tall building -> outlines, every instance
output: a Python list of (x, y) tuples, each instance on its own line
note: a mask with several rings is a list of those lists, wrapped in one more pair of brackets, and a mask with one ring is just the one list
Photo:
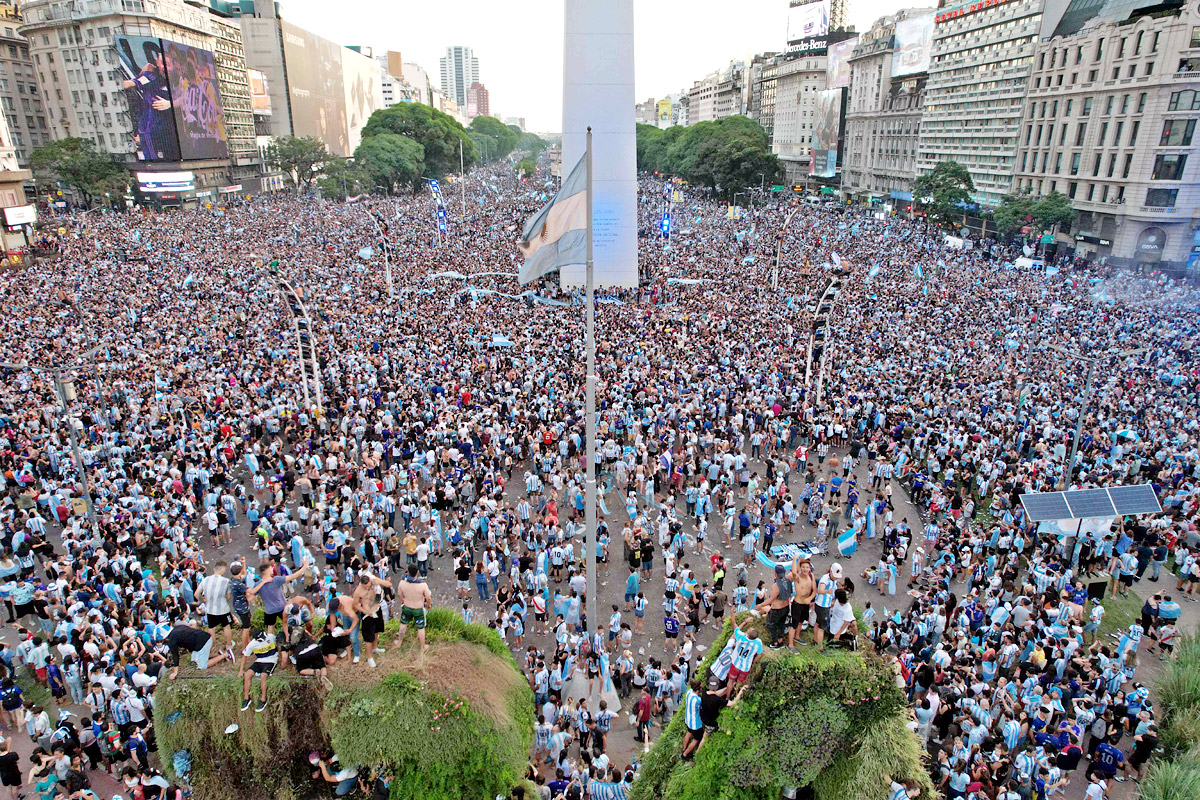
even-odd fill
[(235, 3), (228, 0), (209, 0), (212, 6), (232, 15), (238, 15), (247, 66), (262, 73), (268, 90), (271, 112), (267, 123), (270, 136), (288, 136), (293, 134), (292, 114), (284, 56), (282, 21), (279, 15), (278, 3), (271, 0), (260, 2), (253, 0), (241, 0)]
[(787, 182), (794, 183), (806, 181), (812, 155), (813, 135), (817, 120), (818, 94), (827, 88), (827, 57), (822, 55), (794, 57), (783, 61), (776, 69), (775, 102), (773, 120), (772, 150), (780, 159), (785, 169)]
[(1033, 72), (1022, 122), (1014, 190), (1042, 197), (1055, 190), (1068, 196), (1077, 213), (1074, 236), (1077, 252), (1122, 266), (1137, 265), (1173, 266), (1194, 265), (1200, 255), (1200, 166), (1194, 154), (1200, 122), (1200, 10), (1196, 5), (1151, 3), (1140, 9), (1127, 2), (1098, 4), (1074, 0), (1050, 37), (1035, 46)]
[(912, 187), (916, 174), (916, 156), (926, 83), (934, 13), (932, 9), (908, 9), (878, 20), (860, 37), (849, 59), (850, 80), (847, 98), (845, 143), (842, 178), (842, 190), (855, 197), (884, 199), (900, 203), (912, 200)]
[(763, 127), (767, 135), (768, 145), (773, 143), (775, 112), (779, 65), (788, 59), (784, 55), (778, 54), (764, 62), (754, 73), (753, 83), (751, 87), (748, 115)]
[(696, 81), (687, 93), (689, 104), (689, 124), (715, 120), (746, 113), (744, 87), (745, 66), (743, 61), (731, 61), (727, 66), (720, 70), (715, 71)]
[(515, 125), (523, 131), (526, 131), (526, 120), (524, 117), (508, 116), (502, 117), (502, 122), (506, 125)]
[[(11, 134), (7, 126), (7, 115), (0, 119), (0, 209), (24, 205), (26, 201), (24, 184), (31, 179), (31, 172), (19, 164)], [(0, 226), (2, 232), (5, 249), (14, 249), (24, 243), (23, 232), (15, 234)], [(0, 210), (0, 221), (4, 220), (3, 212)]]
[(262, 170), (262, 161), (256, 142), (255, 123), (251, 105), (249, 79), (239, 21), (201, 0), (189, 0), (192, 4), (208, 11), (213, 35), (213, 53), (231, 164), (230, 181), (224, 188), (233, 190), (226, 193), (240, 192), (244, 193), (260, 191), (258, 183)]
[(0, 38), (0, 100), (15, 156), (21, 165), (27, 165), (29, 153), (50, 141), (50, 133), (37, 84), (34, 66), (26, 40), (17, 31), (22, 22), (21, 12), (11, 0), (3, 0), (0, 4), (0, 24), (2, 31)]
[(402, 67), (403, 73), (401, 77), (411, 86), (415, 89), (419, 96), (418, 102), (428, 105), (434, 105), (434, 91), (428, 73), (424, 69), (414, 62), (403, 62)]
[(635, 106), (635, 123), (649, 125), (657, 125), (658, 115), (658, 99), (651, 97)]
[(466, 114), (468, 119), (472, 119), (477, 116), (490, 116), (490, 102), (488, 90), (483, 84), (476, 82), (469, 87), (467, 94)]
[(479, 65), (478, 59), (474, 55), (471, 47), (451, 46), (446, 48), (446, 55), (440, 59), (441, 91), (454, 100), (458, 107), (467, 108), (467, 93), (472, 84), (480, 82)]
[(940, 8), (936, 17), (918, 146), (917, 174), (927, 174), (942, 160), (956, 160), (970, 172), (975, 188), (972, 198), (983, 205), (994, 206), (1011, 190), (1026, 90), (1032, 66), (1033, 53), (1042, 29), (1044, 0), (991, 0)]

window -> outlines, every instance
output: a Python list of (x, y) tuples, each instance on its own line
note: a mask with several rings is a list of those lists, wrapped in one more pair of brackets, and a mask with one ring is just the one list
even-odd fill
[(1124, 57), (1125, 53), (1126, 41), (1126, 37), (1121, 37), (1119, 41), (1116, 57), (1119, 59)]
[(1075, 182), (1071, 182), (1069, 185), (1068, 198), (1073, 199), (1076, 197), (1078, 184)]
[(1144, 74), (1147, 76), (1152, 75), (1154, 70), (1155, 62), (1150, 61), (1146, 63), (1145, 68)]
[(1081, 161), (1081, 153), (1073, 153), (1070, 168), (1070, 174), (1074, 176), (1078, 174)]
[(1128, 178), (1130, 172), (1133, 156), (1132, 154), (1127, 154), (1124, 161), (1122, 172), (1122, 178)]
[(1087, 197), (1087, 201), (1092, 201), (1094, 197), (1095, 188), (1095, 184), (1089, 184), (1088, 188)]
[(1135, 121), (1132, 123), (1129, 140), (1129, 146), (1136, 146), (1137, 138), (1140, 128), (1140, 121)]
[(1186, 120), (1165, 120), (1159, 146), (1190, 146), (1196, 125), (1196, 119)]
[(1159, 45), (1161, 32), (1155, 32), (1153, 36), (1152, 43), (1150, 50), (1151, 54), (1157, 52)]
[(1056, 155), (1054, 169), (1054, 174), (1060, 174), (1062, 166), (1062, 154), (1061, 152)]
[(1114, 176), (1116, 163), (1117, 159), (1117, 154), (1110, 154), (1106, 175), (1110, 178)]
[(1113, 138), (1112, 142), (1114, 146), (1120, 146), (1121, 139), (1124, 123), (1123, 121), (1118, 121), (1115, 126)]
[(1079, 64), (1082, 59), (1082, 45), (1076, 48), (1075, 60), (1074, 64)]
[(1096, 62), (1100, 61), (1103, 56), (1104, 38), (1100, 38), (1097, 42), (1095, 50), (1094, 59), (1095, 63)]
[(1093, 69), (1088, 72), (1088, 82), (1094, 82), (1097, 80), (1098, 70)]
[(1058, 143), (1060, 147), (1064, 145), (1067, 133), (1068, 126), (1065, 124), (1060, 127), (1060, 135)]
[(1152, 180), (1182, 180), (1188, 156), (1184, 154), (1161, 154), (1156, 157), (1153, 167)]
[(1068, 99), (1065, 109), (1065, 115), (1069, 117), (1072, 113), (1073, 107), (1073, 99)]
[(1139, 94), (1139, 99), (1136, 111), (1140, 113), (1144, 112), (1147, 96), (1145, 92)]
[(1097, 153), (1094, 158), (1093, 173), (1093, 177), (1097, 177), (1099, 174), (1101, 168), (1102, 158), (1101, 154)]
[(1133, 54), (1138, 56), (1141, 52), (1144, 32), (1138, 32), (1135, 41), (1134, 50)]
[(1082, 115), (1085, 116), (1089, 116), (1091, 112), (1093, 104), (1093, 99), (1089, 97), (1084, 100)]
[(1115, 100), (1115, 96), (1109, 96), (1107, 99), (1105, 113), (1106, 115), (1110, 115), (1113, 113), (1113, 109)]
[(1151, 207), (1173, 207), (1175, 206), (1178, 189), (1151, 188), (1147, 190), (1145, 205)]
[(1122, 99), (1121, 112), (1119, 113), (1124, 114), (1128, 113), (1128, 109), (1130, 94), (1125, 94)]
[(1085, 136), (1087, 127), (1086, 123), (1079, 123), (1077, 127), (1077, 132), (1075, 142), (1076, 147), (1082, 146)]
[(1110, 187), (1104, 184), (1101, 196), (1101, 200), (1100, 202), (1104, 203), (1108, 202), (1109, 191)]
[(1170, 96), (1168, 107), (1168, 111), (1177, 111), (1200, 110), (1200, 94), (1193, 90), (1183, 90), (1185, 91), (1173, 92)]
[(1120, 75), (1120, 66), (1113, 66), (1110, 80), (1117, 80)]
[(1192, 48), (1200, 48), (1200, 26), (1193, 26), (1192, 28), (1189, 47)]

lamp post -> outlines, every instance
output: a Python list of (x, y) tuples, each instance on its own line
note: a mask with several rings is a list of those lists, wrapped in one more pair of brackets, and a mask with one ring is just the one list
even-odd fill
[(1067, 466), (1060, 483), (1061, 491), (1067, 491), (1073, 475), (1082, 431), (1084, 417), (1090, 405), (1094, 374), (1097, 363), (1109, 357), (1121, 359), (1140, 354), (1151, 348), (1145, 347), (1116, 352), (1106, 352), (1098, 356), (1090, 357), (1069, 350), (1058, 345), (1049, 345), (1049, 348), (1072, 360), (1087, 363), (1087, 369), (1084, 392), (1078, 412), (1077, 422)]
[(789, 212), (784, 221), (777, 236), (777, 250), (772, 272), (772, 281), (771, 285), (773, 290), (778, 290), (778, 284), (782, 245), (786, 231), (794, 215), (799, 210), (800, 206), (796, 206)]

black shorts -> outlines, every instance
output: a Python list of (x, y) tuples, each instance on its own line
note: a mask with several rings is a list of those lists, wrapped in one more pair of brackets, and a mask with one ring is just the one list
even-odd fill
[(1135, 573), (1123, 573), (1120, 577), (1120, 582), (1127, 586), (1131, 586), (1134, 582), (1135, 578)]
[(827, 630), (828, 626), (830, 611), (830, 607), (815, 606), (817, 625), (823, 630)]
[(693, 738), (699, 739), (703, 737), (705, 729), (703, 725), (700, 729), (693, 729), (689, 727), (686, 728)]
[(282, 611), (277, 612), (264, 612), (264, 626), (268, 628), (275, 626), (282, 617)]
[(383, 631), (384, 625), (382, 618), (378, 613), (362, 618), (360, 634), (364, 642), (374, 643), (379, 633)]
[(210, 613), (208, 616), (208, 627), (216, 629), (216, 628), (229, 627), (231, 624), (231, 614), (214, 614)]
[(793, 601), (790, 606), (790, 625), (793, 627), (798, 627), (809, 620), (809, 610), (807, 606)]
[(673, 632), (665, 632), (665, 638), (669, 640), (676, 639), (678, 635), (678, 631)]
[(252, 623), (252, 616), (250, 612), (235, 612), (233, 613), (241, 630), (250, 630)]
[(318, 647), (307, 652), (297, 655), (295, 664), (297, 671), (308, 670), (317, 670), (322, 669), (325, 665), (324, 659), (320, 648)]
[(256, 661), (251, 666), (252, 673), (263, 675), (271, 675), (277, 666), (276, 662), (260, 662)]
[(25, 604), (19, 604), (15, 605), (15, 615), (19, 618), (35, 613), (35, 609), (33, 603), (32, 602)]

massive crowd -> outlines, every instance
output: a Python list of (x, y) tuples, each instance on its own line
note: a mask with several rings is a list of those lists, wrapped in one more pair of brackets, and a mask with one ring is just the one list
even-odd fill
[[(431, 602), (498, 630), (526, 670), (539, 707), (530, 777), (544, 797), (624, 798), (636, 768), (613, 760), (609, 732), (632, 727), (641, 742), (682, 707), (693, 751), (765, 647), (854, 646), (868, 639), (894, 662), (912, 697), (915, 730), (929, 745), (939, 791), (948, 798), (1045, 800), (1076, 780), (1097, 800), (1110, 781), (1139, 776), (1156, 742), (1154, 703), (1133, 670), (1151, 649), (1169, 653), (1181, 607), (1200, 581), (1195, 291), (1161, 278), (1088, 269), (1015, 270), (1009, 248), (948, 249), (932, 226), (860, 209), (804, 205), (784, 230), (789, 205), (764, 203), (740, 220), (692, 192), (676, 207), (672, 239), (656, 237), (664, 187), (645, 178), (640, 203), (642, 287), (603, 294), (597, 309), (602, 523), (595, 543), (604, 589), (590, 606), (584, 594), (582, 309), (575, 296), (544, 285), (538, 298), (518, 297), (516, 232), (552, 188), (493, 168), (472, 173), (466, 208), (449, 192), (449, 235), (438, 238), (428, 194), (344, 204), (288, 196), (178, 213), (89, 214), (65, 218), (60, 260), (0, 274), (0, 361), (11, 363), (0, 389), (1, 597), (8, 609), (0, 777), (12, 790), (93, 798), (89, 774), (116, 771), (133, 800), (163, 797), (176, 790), (154, 767), (153, 691), (189, 654), (199, 669), (229, 659), (244, 673), (243, 713), (265, 710), (267, 676), (282, 665), (322, 681), (340, 660), (372, 669), (385, 619), (420, 634)], [(1072, 487), (1153, 483), (1164, 513), (1091, 525), (1077, 537), (1027, 523), (1018, 495), (1059, 485), (1084, 391), (1084, 367), (1045, 346), (1051, 341), (1100, 360)], [(1093, 572), (1112, 572), (1110, 592), (1125, 592), (1149, 570), (1158, 590), (1119, 640), (1098, 636), (1105, 609), (1088, 595)], [(820, 402), (805, 377), (813, 306), (839, 259), (850, 271), (834, 312)], [(276, 284), (284, 275), (310, 306), (323, 403), (305, 394), (289, 309)], [(713, 684), (694, 670), (725, 617), (744, 610), (766, 616), (768, 637), (737, 632)], [(318, 758), (314, 775), (337, 792), (386, 792), (387, 772)], [(91, 526), (50, 367), (60, 369), (96, 514)], [(11, 679), (24, 670), (81, 715), (53, 718)], [(773, 546), (803, 542), (812, 556), (776, 556)], [(777, 240), (783, 240), (779, 289), (769, 282)], [(23, 763), (15, 740), (25, 735), (36, 747)], [(383, 281), (385, 251), (394, 273), (394, 297)]]

